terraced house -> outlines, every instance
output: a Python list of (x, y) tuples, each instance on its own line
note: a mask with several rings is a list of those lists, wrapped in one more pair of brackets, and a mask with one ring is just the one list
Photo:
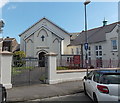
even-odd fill
[[(27, 57), (32, 57), (40, 59), (38, 60), (43, 60), (41, 65), (39, 66), (44, 66), (45, 60), (44, 54), (51, 52), (57, 53), (58, 55), (57, 59), (63, 61), (63, 59), (65, 64), (67, 64), (69, 62), (74, 64), (74, 57), (75, 55), (79, 55), (80, 57), (80, 63), (78, 63), (80, 67), (84, 67), (85, 65), (85, 52), (84, 48), (85, 38), (85, 33), (84, 31), (77, 33), (69, 33), (51, 21), (45, 18), (42, 18), (41, 20), (36, 23), (19, 35), (20, 37), (20, 50), (24, 51), (26, 53)], [(89, 48), (88, 50), (89, 66), (98, 67), (114, 67), (118, 66), (118, 35), (119, 29), (118, 31), (118, 26), (120, 23), (120, 22), (117, 22), (112, 24), (106, 25), (104, 24), (103, 26), (89, 30), (87, 31)]]

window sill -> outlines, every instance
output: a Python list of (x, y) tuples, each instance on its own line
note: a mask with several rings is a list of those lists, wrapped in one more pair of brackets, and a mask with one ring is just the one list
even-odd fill
[(118, 50), (113, 50), (110, 52), (118, 52)]

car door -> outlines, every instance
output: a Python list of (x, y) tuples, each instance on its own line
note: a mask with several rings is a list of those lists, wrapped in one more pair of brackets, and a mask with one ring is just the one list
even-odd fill
[(89, 80), (89, 93), (90, 97), (92, 97), (94, 90), (95, 92), (96, 86), (96, 82), (94, 81), (93, 80), (94, 75), (92, 75), (91, 78), (91, 80)]
[(89, 73), (86, 80), (86, 90), (89, 96), (91, 95), (91, 89), (92, 81), (93, 71)]

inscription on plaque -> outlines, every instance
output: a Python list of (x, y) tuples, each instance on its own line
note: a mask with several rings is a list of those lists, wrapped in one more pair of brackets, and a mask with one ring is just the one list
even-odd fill
[(49, 49), (49, 47), (36, 47), (36, 49)]

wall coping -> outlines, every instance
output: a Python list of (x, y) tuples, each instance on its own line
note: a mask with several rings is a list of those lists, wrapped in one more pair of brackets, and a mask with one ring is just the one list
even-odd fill
[[(73, 70), (57, 70), (57, 73), (67, 73), (80, 72), (86, 72), (87, 70), (87, 69), (77, 69)], [(88, 69), (88, 70), (89, 71), (94, 70), (96, 69)]]
[[(77, 69), (73, 70), (57, 70), (57, 73), (67, 73), (80, 72), (86, 72), (88, 70), (86, 69)], [(88, 69), (89, 72), (93, 70), (97, 70), (104, 69), (102, 70), (107, 69), (113, 69), (111, 70), (116, 69), (120, 69), (120, 68), (96, 68), (94, 69)]]
[(46, 54), (44, 55), (46, 56), (57, 56), (58, 54), (51, 52)]
[(13, 55), (13, 53), (11, 52), (5, 51), (1, 51), (0, 54), (3, 55)]

